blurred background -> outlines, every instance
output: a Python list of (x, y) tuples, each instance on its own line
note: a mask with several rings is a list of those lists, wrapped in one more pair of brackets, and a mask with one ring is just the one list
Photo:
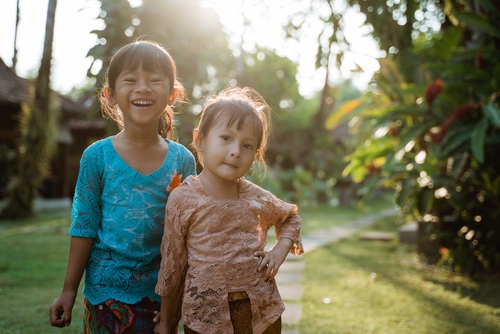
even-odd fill
[(167, 48), (177, 63), (180, 80), (187, 89), (189, 103), (178, 108), (176, 118), (176, 138), (187, 147), (205, 98), (228, 86), (250, 86), (262, 94), (273, 109), (273, 127), (267, 157), (269, 168), (265, 177), (248, 176), (284, 200), (307, 206), (351, 206), (389, 192), (404, 221), (416, 220), (430, 236), (439, 234), (440, 244), (426, 246), (429, 258), (440, 258), (465, 270), (499, 268), (500, 168), (498, 159), (500, 114), (497, 98), (500, 87), (500, 16), (498, 0), (373, 0), (141, 0), (3, 0), (0, 13), (0, 197), (8, 203), (2, 214), (5, 218), (31, 215), (33, 198), (59, 199), (72, 197), (83, 149), (96, 140), (118, 132), (113, 122), (102, 118), (97, 98), (109, 59), (120, 47), (139, 38), (157, 41)]

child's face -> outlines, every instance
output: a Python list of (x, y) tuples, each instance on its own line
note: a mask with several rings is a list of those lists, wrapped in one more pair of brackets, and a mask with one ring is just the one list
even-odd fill
[(257, 151), (258, 138), (253, 125), (245, 120), (244, 125), (238, 131), (236, 122), (228, 128), (224, 122), (220, 122), (210, 129), (206, 137), (197, 142), (197, 150), (202, 154), (203, 162), (203, 173), (211, 175), (223, 181), (233, 181), (244, 176), (250, 169)]
[(144, 71), (140, 65), (136, 70), (131, 71), (127, 70), (122, 71), (115, 81), (115, 90), (108, 93), (108, 100), (112, 105), (117, 104), (122, 112), (125, 123), (130, 122), (135, 122), (139, 124), (143, 124), (149, 122), (154, 122), (158, 123), (159, 118), (166, 108), (171, 99), (175, 100), (175, 94), (169, 94), (169, 81), (168, 77), (160, 72), (152, 72)]

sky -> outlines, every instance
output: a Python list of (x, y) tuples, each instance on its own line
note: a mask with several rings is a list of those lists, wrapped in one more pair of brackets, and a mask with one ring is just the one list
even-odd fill
[[(325, 73), (314, 69), (317, 32), (313, 23), (303, 31), (300, 43), (290, 41), (286, 42), (282, 37), (281, 24), (287, 19), (287, 15), (293, 11), (301, 10), (301, 6), (307, 6), (310, 1), (297, 2), (292, 6), (288, 0), (267, 0), (270, 9), (263, 15), (254, 10), (253, 3), (259, 0), (214, 0), (216, 4), (215, 8), (221, 17), (221, 21), (231, 35), (230, 43), (241, 43), (243, 31), (242, 20), (243, 16), (256, 22), (254, 30), (244, 36), (244, 47), (250, 49), (256, 44), (276, 49), (278, 54), (288, 57), (299, 64), (298, 72), (299, 89), (302, 95), (310, 95), (322, 88)], [(101, 28), (102, 23), (96, 19), (100, 2), (92, 0), (58, 0), (57, 5), (53, 49), (52, 72), (52, 88), (64, 94), (69, 92), (72, 88), (82, 86), (86, 79), (86, 74), (91, 62), (86, 56), (89, 49), (95, 45), (96, 37), (90, 31)], [(17, 74), (22, 77), (27, 77), (36, 72), (40, 64), (44, 40), (45, 24), (48, 0), (20, 0), (20, 17), (17, 46), (18, 53)], [(373, 56), (380, 56), (373, 41), (362, 37), (362, 17), (351, 12), (346, 19), (350, 24), (345, 37), (354, 42), (353, 52), (346, 54), (345, 66), (336, 73), (337, 79), (351, 76), (359, 88), (365, 87), (372, 75), (378, 68), (378, 63)], [(3, 0), (0, 15), (0, 56), (8, 66), (12, 65), (17, 0)], [(355, 68), (357, 63), (365, 72), (353, 74), (350, 70)], [(128, 0), (134, 5), (140, 4), (142, 0)]]
[[(90, 31), (99, 27), (100, 23), (94, 19), (97, 15), (97, 7), (90, 7), (91, 2), (83, 0), (59, 0), (57, 4), (53, 47), (52, 74), (52, 88), (65, 94), (74, 86), (81, 86), (85, 80), (87, 70), (91, 62), (86, 58), (86, 54), (91, 47), (95, 45), (96, 37)], [(18, 49), (17, 74), (22, 77), (27, 77), (39, 69), (45, 35), (45, 24), (48, 0), (20, 0), (20, 17), (17, 48)], [(12, 59), (14, 47), (14, 37), (16, 13), (16, 0), (3, 0), (0, 15), (1, 28), (0, 33), (0, 56), (8, 66), (12, 65)]]

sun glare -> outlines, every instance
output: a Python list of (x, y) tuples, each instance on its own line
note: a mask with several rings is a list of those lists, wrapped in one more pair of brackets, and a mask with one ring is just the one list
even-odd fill
[[(227, 32), (229, 45), (234, 50), (236, 57), (241, 49), (250, 52), (255, 52), (257, 46), (275, 50), (278, 55), (288, 58), (298, 63), (298, 77), (301, 94), (308, 96), (320, 90), (324, 82), (325, 68), (315, 69), (316, 52), (318, 47), (317, 37), (322, 29), (322, 22), (319, 18), (307, 20), (298, 34), (298, 39), (287, 39), (282, 28), (289, 20), (310, 10), (311, 1), (271, 1), (263, 2), (256, 0), (207, 0), (206, 5), (214, 8)], [(365, 89), (373, 74), (380, 68), (376, 57), (382, 56), (375, 41), (370, 37), (368, 28), (363, 25), (365, 20), (364, 16), (352, 9), (345, 10), (345, 6), (336, 10), (344, 10), (343, 19), (348, 24), (344, 30), (346, 39), (351, 45), (350, 50), (342, 50), (344, 53), (343, 66), (333, 71), (332, 76), (333, 81), (340, 81), (350, 77), (359, 89)]]
[[(294, 39), (286, 38), (283, 26), (295, 17), (299, 22), (311, 9), (312, 2), (308, 0), (289, 1), (285, 0), (262, 1), (258, 0), (202, 0), (201, 5), (215, 9), (228, 37), (229, 46), (237, 57), (242, 49), (250, 54), (256, 52), (258, 47), (274, 50), (279, 56), (288, 58), (298, 64), (297, 77), (300, 93), (305, 96), (310, 96), (321, 90), (325, 77), (325, 68), (315, 68), (318, 37), (322, 23), (321, 19), (318, 15), (309, 17)], [(58, 3), (56, 15), (56, 29), (54, 37), (53, 66), (54, 87), (60, 91), (68, 91), (75, 86), (81, 85), (85, 78), (91, 60), (85, 55), (96, 42), (95, 35), (89, 33), (93, 30), (102, 28), (102, 20), (94, 19), (98, 16), (100, 1), (74, 0)], [(365, 19), (362, 15), (353, 10), (343, 13), (344, 19), (348, 26), (343, 31), (351, 46), (350, 50), (342, 50), (344, 54), (343, 67), (332, 70), (332, 80), (339, 81), (346, 78), (351, 78), (356, 86), (363, 88), (378, 68), (376, 57), (381, 57), (376, 45), (372, 38), (365, 36), (369, 33), (363, 25)], [(29, 0), (21, 3), (21, 19), (19, 27), (17, 46), (19, 51), (17, 69), (19, 75), (25, 76), (38, 67), (43, 41), (44, 16), (39, 13), (46, 11), (46, 2), (37, 0)], [(6, 39), (0, 46), (0, 56), (9, 66), (12, 62), (16, 7), (15, 0), (8, 0), (0, 13), (0, 17), (4, 23)], [(143, 6), (143, 0), (127, 0), (133, 8)], [(313, 9), (321, 12), (321, 8)]]

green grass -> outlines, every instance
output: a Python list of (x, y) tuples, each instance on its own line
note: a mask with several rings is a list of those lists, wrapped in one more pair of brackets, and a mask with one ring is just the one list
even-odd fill
[[(300, 334), (340, 333), (421, 334), (444, 333), (479, 334), (500, 333), (500, 279), (496, 278), (482, 278), (472, 279), (451, 273), (445, 270), (421, 266), (416, 256), (414, 247), (391, 242), (363, 241), (355, 236), (305, 255), (304, 291)], [(69, 244), (69, 213), (40, 215), (33, 219), (22, 221), (0, 221), (0, 333), (42, 334), (51, 333), (81, 334), (82, 295), (78, 297), (73, 313), (73, 325), (63, 330), (50, 327), (48, 313), (51, 304), (61, 291), (67, 263)], [(299, 208), (303, 223), (302, 234), (335, 225), (347, 223), (365, 214), (387, 208), (387, 204), (383, 201), (363, 208)], [(395, 232), (399, 222), (395, 219), (385, 219), (379, 221), (370, 229)]]
[[(366, 241), (355, 236), (305, 255), (305, 268), (303, 306), (303, 312), (300, 328), (300, 333), (341, 333), (420, 334), (439, 333), (486, 334), (500, 333), (500, 279), (496, 278), (483, 278), (472, 279), (441, 269), (421, 265), (415, 252), (415, 247), (402, 245), (396, 242)], [(375, 231), (396, 232), (398, 221), (394, 218), (388, 219), (380, 219), (373, 227)]]
[(325, 229), (334, 226), (347, 224), (365, 215), (387, 209), (392, 207), (392, 199), (387, 196), (383, 196), (380, 200), (374, 201), (368, 205), (354, 205), (350, 207), (334, 207), (328, 206), (306, 207), (299, 206), (299, 215), (302, 221), (301, 228), (301, 234), (304, 235), (319, 230)]
[[(54, 328), (49, 325), (49, 309), (51, 304), (59, 295), (61, 291), (67, 263), (69, 247), (69, 213), (62, 214), (42, 214), (32, 219), (17, 221), (0, 221), (0, 305), (0, 332), (5, 334), (16, 333), (24, 334), (37, 333), (62, 333), (60, 329)], [(70, 328), (64, 329), (64, 334), (75, 334), (83, 333), (81, 322), (82, 302), (83, 298), (79, 293), (73, 312), (73, 322)]]

